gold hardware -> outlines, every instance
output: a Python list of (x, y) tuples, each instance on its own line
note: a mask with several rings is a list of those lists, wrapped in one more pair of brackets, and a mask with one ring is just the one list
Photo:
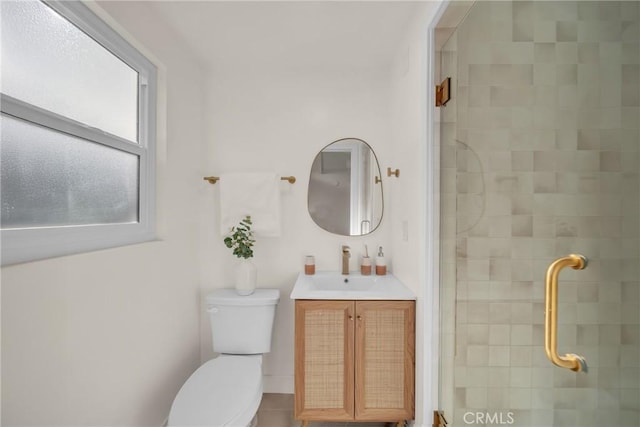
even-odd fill
[(387, 176), (390, 177), (392, 176), (399, 177), (400, 171), (399, 169), (392, 170), (389, 166), (387, 169)]
[(438, 106), (444, 106), (450, 99), (450, 94), (451, 78), (447, 77), (440, 85), (436, 85), (435, 92), (435, 104), (438, 108)]
[[(211, 184), (215, 184), (216, 182), (220, 180), (220, 177), (212, 176), (208, 176), (210, 177), (204, 177), (203, 179), (207, 181)], [(291, 184), (295, 184), (296, 180), (295, 176), (284, 176), (280, 178), (280, 180), (287, 181)]]
[(375, 184), (381, 183), (382, 181), (380, 177), (376, 176), (375, 177)]
[[(341, 274), (344, 275), (348, 275), (349, 273), (349, 265), (350, 251), (350, 247), (345, 245), (343, 245), (341, 251), (342, 249), (342, 269)], [(347, 280), (348, 279), (345, 279), (345, 284)]]
[(555, 260), (549, 267), (546, 274), (545, 287), (545, 351), (550, 361), (557, 366), (569, 369), (578, 372), (587, 370), (586, 360), (581, 356), (574, 354), (567, 354), (564, 356), (559, 356), (557, 352), (557, 321), (558, 277), (561, 270), (566, 267), (571, 267), (576, 270), (580, 270), (586, 268), (588, 261), (586, 257), (576, 254), (572, 254)]
[(443, 413), (438, 411), (434, 411), (433, 414), (433, 427), (445, 427), (447, 426), (447, 422), (445, 418)]
[(296, 181), (296, 180), (295, 176), (285, 176), (280, 178), (281, 180), (285, 180), (289, 182), (290, 184), (294, 184)]

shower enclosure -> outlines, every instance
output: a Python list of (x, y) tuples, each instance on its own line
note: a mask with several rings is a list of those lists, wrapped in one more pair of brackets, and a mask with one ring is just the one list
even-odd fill
[(476, 1), (454, 28), (437, 30), (448, 35), (441, 46), (438, 81), (451, 76), (452, 101), (440, 109), (441, 131), (440, 197), (441, 241), (439, 408), (450, 426), (481, 426), (504, 425), (553, 427), (640, 426), (640, 1)]

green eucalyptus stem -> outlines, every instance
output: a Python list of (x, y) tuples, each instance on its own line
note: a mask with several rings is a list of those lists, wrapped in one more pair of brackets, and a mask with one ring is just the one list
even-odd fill
[(251, 228), (252, 223), (249, 214), (245, 218), (240, 221), (239, 225), (231, 229), (232, 234), (224, 239), (224, 243), (228, 248), (232, 249), (232, 253), (239, 258), (249, 259), (253, 257), (253, 250), (252, 248), (255, 242)]

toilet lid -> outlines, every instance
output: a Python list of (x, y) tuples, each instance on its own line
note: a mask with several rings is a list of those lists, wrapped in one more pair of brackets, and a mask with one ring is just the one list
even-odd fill
[(169, 426), (207, 426), (218, 427), (232, 425), (238, 425), (239, 420), (248, 417), (247, 422), (251, 420), (260, 403), (262, 392), (261, 364), (257, 358), (244, 356), (222, 356), (208, 361), (195, 371), (184, 384), (178, 393), (173, 403), (168, 422)]

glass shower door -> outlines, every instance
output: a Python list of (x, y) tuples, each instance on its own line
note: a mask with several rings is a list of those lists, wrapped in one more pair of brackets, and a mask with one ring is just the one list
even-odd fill
[[(442, 49), (441, 77), (452, 76), (452, 100), (441, 111), (441, 327), (440, 408), (451, 425), (504, 425), (558, 427), (640, 425), (640, 131), (640, 1), (483, 1), (477, 0)], [(563, 267), (549, 273), (556, 278), (556, 310), (545, 291), (547, 271), (559, 258)], [(572, 367), (583, 368), (580, 360), (564, 363), (565, 353), (582, 356), (588, 369), (575, 372)], [(580, 254), (589, 260), (585, 268), (572, 269), (581, 262), (569, 255)], [(567, 368), (555, 366), (547, 355)]]

